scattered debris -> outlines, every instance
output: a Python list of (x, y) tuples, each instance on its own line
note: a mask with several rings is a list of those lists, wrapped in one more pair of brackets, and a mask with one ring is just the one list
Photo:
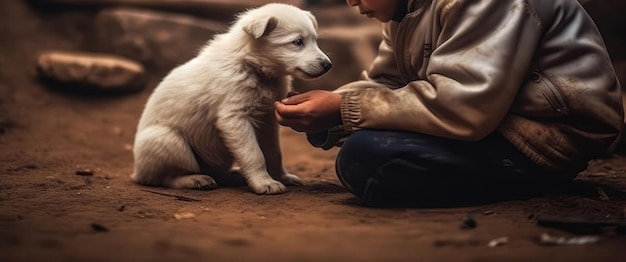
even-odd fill
[(198, 202), (202, 200), (200, 200), (191, 198), (183, 196), (176, 195), (165, 193), (158, 192), (144, 189), (141, 189), (141, 192), (142, 191), (159, 195), (173, 197), (177, 200), (181, 201), (192, 202)]
[(596, 187), (596, 190), (600, 199), (600, 200), (605, 201), (606, 201), (610, 200), (609, 196), (606, 193), (601, 187)]
[(491, 240), (488, 244), (489, 247), (495, 247), (503, 245), (508, 244), (509, 240), (508, 237), (502, 237), (498, 238)]
[(178, 213), (174, 214), (174, 218), (178, 220), (185, 219), (194, 218), (196, 215), (192, 213), (188, 212), (184, 212), (186, 213)]
[(552, 236), (547, 233), (543, 233), (540, 238), (540, 244), (547, 245), (577, 245), (594, 244), (600, 241), (600, 236), (568, 236), (558, 237)]
[(477, 223), (473, 215), (472, 214), (468, 214), (464, 219), (461, 225), (461, 228), (464, 229), (472, 229), (477, 227)]
[(90, 169), (80, 169), (76, 171), (75, 174), (81, 176), (92, 176), (94, 175), (94, 171)]
[(97, 232), (108, 232), (109, 230), (108, 228), (100, 224), (96, 223), (92, 223), (91, 226), (92, 229)]
[(574, 233), (595, 234), (599, 234), (603, 232), (606, 227), (614, 227), (616, 232), (619, 233), (624, 232), (626, 228), (626, 221), (620, 220), (596, 219), (587, 219), (575, 217), (563, 217), (551, 215), (542, 215), (537, 217), (537, 225), (544, 227), (550, 227), (559, 229)]

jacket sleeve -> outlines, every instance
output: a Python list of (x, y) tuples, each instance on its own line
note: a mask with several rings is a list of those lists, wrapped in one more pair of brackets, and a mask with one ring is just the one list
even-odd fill
[[(526, 6), (525, 1), (492, 1), (446, 0), (437, 2), (433, 23), (440, 23), (440, 32), (427, 65), (426, 79), (414, 81), (395, 89), (380, 87), (373, 87), (365, 89), (344, 89), (341, 110), (344, 127), (348, 132), (366, 128), (404, 130), (463, 140), (478, 140), (494, 131), (502, 120), (510, 107), (532, 61), (533, 55), (541, 34), (541, 25), (535, 14)], [(383, 41), (380, 54), (369, 71), (372, 80), (387, 85), (392, 85), (396, 83), (393, 79), (401, 79), (397, 70), (410, 70), (410, 66), (402, 67), (384, 60), (393, 59), (393, 54), (387, 42)], [(412, 58), (423, 57), (423, 54), (411, 54)], [(419, 33), (421, 32), (397, 32), (401, 34)], [(405, 55), (405, 50), (397, 50)]]

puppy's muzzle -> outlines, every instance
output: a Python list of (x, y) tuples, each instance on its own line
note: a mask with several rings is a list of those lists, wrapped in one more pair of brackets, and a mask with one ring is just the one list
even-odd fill
[(328, 60), (325, 60), (321, 62), (321, 67), (323, 68), (324, 72), (325, 73), (329, 71), (332, 67), (332, 63)]
[(295, 68), (302, 73), (303, 73), (304, 79), (312, 79), (320, 77), (328, 72), (332, 68), (332, 64), (329, 58), (325, 57), (319, 57), (310, 63), (304, 66)]

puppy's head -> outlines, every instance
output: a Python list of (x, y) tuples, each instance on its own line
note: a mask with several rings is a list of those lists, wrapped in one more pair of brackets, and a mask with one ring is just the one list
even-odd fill
[(314, 79), (321, 76), (330, 70), (332, 63), (326, 54), (319, 49), (317, 42), (317, 22), (315, 17), (309, 12), (287, 4), (271, 3), (248, 11), (240, 15), (238, 23), (240, 27), (248, 36), (255, 56), (267, 67), (304, 79)]

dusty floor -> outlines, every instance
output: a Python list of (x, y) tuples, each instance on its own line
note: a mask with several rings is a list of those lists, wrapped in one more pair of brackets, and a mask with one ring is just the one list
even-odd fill
[[(560, 193), (453, 208), (374, 208), (365, 206), (345, 190), (337, 180), (333, 166), (336, 150), (324, 151), (310, 147), (302, 135), (286, 129), (281, 130), (286, 168), (302, 177), (306, 185), (292, 188), (287, 194), (274, 196), (257, 196), (243, 187), (222, 188), (205, 192), (141, 187), (131, 183), (128, 176), (132, 169), (132, 154), (128, 147), (132, 144), (135, 126), (151, 87), (140, 93), (111, 96), (80, 94), (53, 91), (35, 80), (31, 64), (35, 55), (30, 51), (45, 48), (72, 48), (72, 39), (60, 39), (40, 28), (48, 26), (43, 22), (24, 21), (15, 25), (22, 9), (4, 9), (0, 14), (8, 23), (1, 23), (0, 56), (0, 102), (9, 114), (0, 119), (0, 261), (623, 261), (626, 236), (613, 233), (611, 227), (604, 228), (598, 243), (585, 245), (547, 246), (539, 244), (541, 233), (548, 233), (554, 236), (575, 236), (567, 231), (538, 226), (536, 219), (539, 215), (548, 214), (585, 218), (623, 220), (626, 206), (626, 156), (618, 155), (595, 161), (580, 177), (576, 186), (569, 187)], [(461, 229), (462, 220), (471, 213), (478, 223), (475, 229)], [(489, 241), (507, 236), (508, 244), (488, 248)], [(77, 170), (93, 169), (93, 176), (76, 175)]]

